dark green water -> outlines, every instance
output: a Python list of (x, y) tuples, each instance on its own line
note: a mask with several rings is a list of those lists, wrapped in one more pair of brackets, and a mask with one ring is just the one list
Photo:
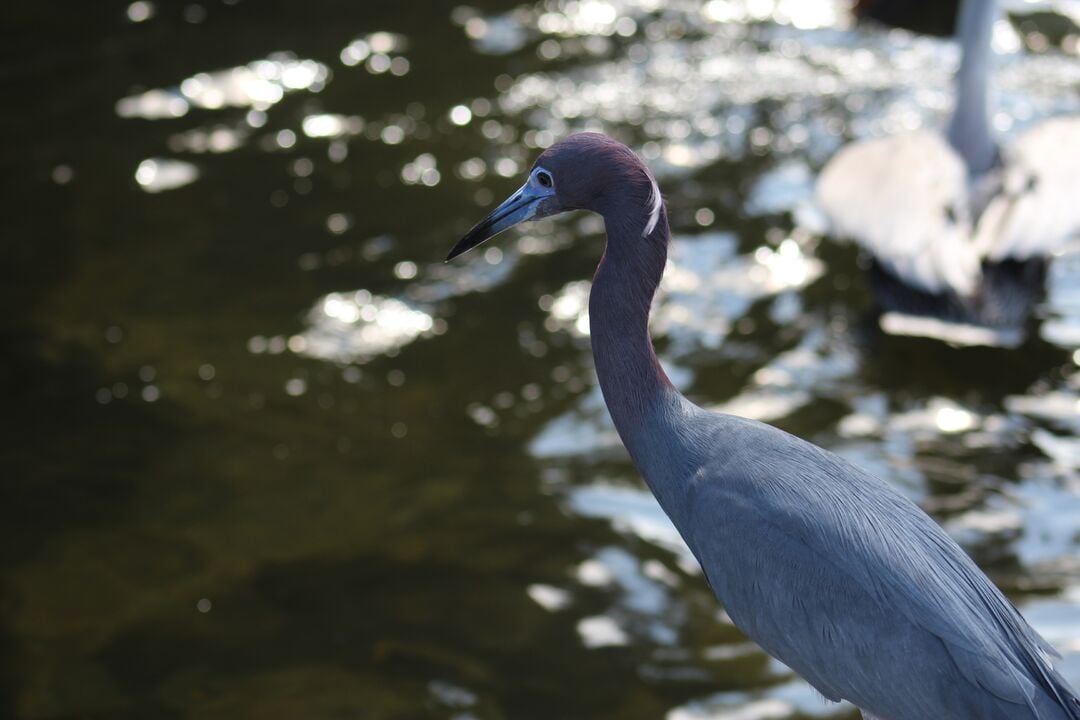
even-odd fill
[[(1020, 350), (954, 349), (931, 341), (877, 336), (863, 319), (870, 301), (852, 250), (821, 240), (806, 204), (813, 174), (843, 139), (905, 123), (938, 123), (952, 55), (944, 42), (855, 33), (830, 2), (809, 3), (806, 17), (750, 13), (745, 3), (480, 2), (465, 10), (450, 2), (209, 2), (203, 4), (41, 3), (5, 8), (0, 73), (4, 91), (0, 370), (5, 406), (0, 516), (0, 716), (19, 718), (713, 718), (844, 717), (733, 629), (612, 437), (597, 396), (580, 306), (601, 247), (599, 226), (583, 216), (527, 228), (449, 267), (439, 262), (459, 235), (516, 185), (540, 147), (571, 129), (603, 128), (639, 148), (658, 171), (678, 234), (654, 329), (665, 361), (693, 399), (768, 419), (887, 475), (934, 512), (1061, 650), (1073, 682), (1080, 681), (1080, 373), (1079, 257), (1058, 258), (1041, 327)], [(1077, 57), (1054, 47), (1038, 53), (1012, 52), (1004, 63), (1004, 102), (1032, 118), (1080, 108)]]

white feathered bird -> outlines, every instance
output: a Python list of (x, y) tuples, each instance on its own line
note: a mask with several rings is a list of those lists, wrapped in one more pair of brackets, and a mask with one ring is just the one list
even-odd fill
[(1080, 232), (1080, 117), (1050, 118), (1002, 147), (994, 140), (989, 121), (989, 85), (992, 60), (991, 35), (1000, 13), (996, 0), (962, 0), (958, 20), (962, 59), (955, 80), (956, 104), (945, 134), (926, 130), (855, 142), (842, 148), (823, 169), (817, 185), (818, 202), (830, 220), (832, 234), (854, 238), (874, 259), (873, 283), (883, 310), (882, 327), (888, 331), (940, 336), (949, 341), (1013, 346), (1022, 340), (1029, 312), (1042, 296), (1046, 259)]

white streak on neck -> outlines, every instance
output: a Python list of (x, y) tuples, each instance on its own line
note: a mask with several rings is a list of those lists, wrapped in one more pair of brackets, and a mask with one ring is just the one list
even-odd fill
[(644, 230), (642, 237), (647, 237), (654, 231), (658, 223), (662, 206), (662, 197), (659, 188), (655, 179), (650, 174), (651, 192), (650, 200), (651, 206), (649, 212), (648, 221)]

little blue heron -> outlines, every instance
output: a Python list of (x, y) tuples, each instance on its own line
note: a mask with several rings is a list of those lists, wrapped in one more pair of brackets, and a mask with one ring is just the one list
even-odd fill
[(955, 79), (955, 106), (945, 134), (924, 130), (859, 141), (842, 148), (822, 171), (816, 193), (836, 235), (851, 237), (874, 258), (871, 280), (883, 310), (882, 327), (896, 332), (937, 336), (959, 343), (1013, 346), (1022, 341), (1029, 312), (1042, 295), (1047, 257), (1080, 232), (1080, 117), (1054, 117), (1023, 133), (1007, 146), (1000, 147), (992, 134), (989, 95), (993, 28), (1000, 15), (996, 0), (962, 0), (957, 21), (962, 57)]
[(449, 253), (449, 260), (522, 221), (578, 209), (599, 213), (605, 221), (608, 244), (593, 281), (589, 305), (593, 356), (603, 396), (620, 437), (644, 479), (704, 570), (707, 581), (738, 627), (771, 654), (791, 667), (831, 701), (846, 699), (862, 709), (864, 717), (892, 720), (1001, 719), (1080, 720), (1080, 700), (1049, 663), (1054, 651), (948, 535), (913, 503), (886, 483), (829, 452), (768, 425), (695, 407), (672, 386), (657, 360), (647, 329), (651, 303), (665, 266), (670, 234), (664, 202), (649, 170), (626, 146), (601, 134), (585, 133), (568, 137), (540, 154), (524, 185), (471, 230)]

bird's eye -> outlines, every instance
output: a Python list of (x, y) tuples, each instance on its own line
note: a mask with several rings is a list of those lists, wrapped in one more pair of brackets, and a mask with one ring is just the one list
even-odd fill
[(549, 188), (553, 187), (553, 181), (551, 175), (546, 172), (542, 171), (537, 173), (536, 177), (537, 181), (542, 187)]

